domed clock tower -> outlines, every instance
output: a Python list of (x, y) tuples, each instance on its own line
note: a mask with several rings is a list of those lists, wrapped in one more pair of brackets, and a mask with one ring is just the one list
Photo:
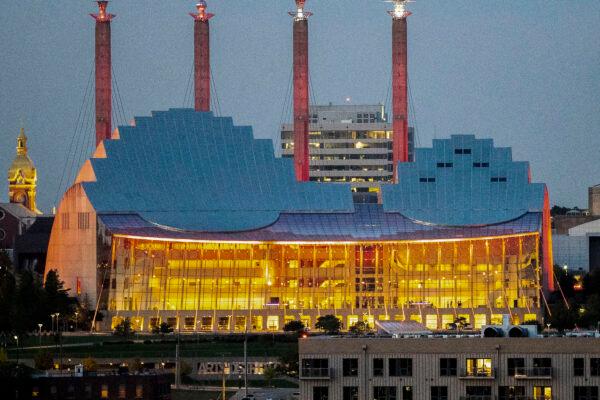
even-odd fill
[(17, 138), (16, 156), (11, 165), (8, 171), (9, 195), (9, 202), (21, 204), (35, 213), (41, 214), (36, 205), (36, 197), (37, 171), (32, 161), (27, 154), (27, 138), (22, 127)]

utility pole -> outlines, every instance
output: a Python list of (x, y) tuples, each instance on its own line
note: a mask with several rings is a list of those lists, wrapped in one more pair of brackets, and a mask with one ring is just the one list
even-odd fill
[(244, 397), (248, 397), (248, 372), (247, 351), (247, 331), (248, 321), (246, 321), (246, 328), (244, 338)]
[(226, 400), (226, 387), (225, 368), (225, 356), (226, 355), (222, 354), (222, 397), (221, 395), (222, 400)]

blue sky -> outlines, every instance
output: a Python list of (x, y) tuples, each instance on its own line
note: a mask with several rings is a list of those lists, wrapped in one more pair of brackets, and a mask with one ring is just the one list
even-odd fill
[[(443, 1), (419, 0), (410, 4), (409, 33), (409, 66), (412, 118), (420, 146), (429, 146), (433, 138), (462, 132), (495, 139), (497, 145), (513, 147), (514, 160), (530, 160), (534, 180), (548, 183), (552, 204), (587, 206), (587, 186), (600, 183), (600, 1)], [(0, 2), (0, 171), (6, 171), (12, 159), (20, 120), (24, 119), (29, 138), (30, 154), (39, 170), (39, 206), (48, 212), (83, 159), (90, 153), (92, 115), (86, 112), (84, 97), (93, 64), (93, 21), (87, 14), (96, 10), (92, 1), (61, 1), (21, 0)], [(222, 115), (232, 115), (236, 123), (253, 125), (255, 136), (277, 139), (279, 124), (289, 118), (289, 82), (291, 67), (291, 19), (286, 13), (293, 9), (293, 0), (209, 0), (209, 9), (217, 15), (211, 22), (213, 74)], [(113, 67), (125, 110), (119, 122), (157, 110), (184, 106), (192, 62), (192, 18), (186, 14), (194, 10), (195, 1), (173, 0), (113, 0), (108, 8), (118, 16), (113, 23)], [(310, 20), (310, 59), (312, 91), (317, 103), (342, 103), (347, 96), (355, 104), (386, 102), (390, 80), (390, 4), (377, 0), (307, 0), (307, 8), (315, 14)], [(0, 192), (0, 201), (7, 201), (6, 185)], [(80, 129), (76, 128), (79, 112), (85, 117)]]

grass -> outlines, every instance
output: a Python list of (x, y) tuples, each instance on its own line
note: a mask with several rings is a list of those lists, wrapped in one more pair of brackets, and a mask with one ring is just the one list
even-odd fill
[[(141, 343), (125, 341), (121, 338), (110, 336), (99, 337), (95, 336), (86, 337), (63, 337), (62, 358), (84, 358), (88, 357), (99, 358), (174, 358), (176, 339), (171, 336), (167, 339), (162, 340), (157, 336), (152, 341), (146, 336), (146, 343)], [(182, 357), (202, 357), (243, 356), (243, 343), (236, 340), (231, 342), (224, 339), (214, 340), (207, 338), (194, 342), (192, 338), (187, 337), (181, 340), (180, 353)], [(249, 341), (248, 346), (248, 357), (279, 357), (297, 351), (297, 342), (284, 342), (272, 341), (270, 336), (257, 340)], [(31, 358), (40, 351), (36, 349), (21, 349), (19, 351), (19, 358)], [(60, 349), (57, 345), (48, 349), (58, 358), (60, 353)], [(88, 342), (93, 344), (85, 346), (69, 347), (64, 345)], [(9, 348), (8, 353), (10, 358), (16, 357), (16, 348)], [(45, 345), (55, 345), (54, 339)]]

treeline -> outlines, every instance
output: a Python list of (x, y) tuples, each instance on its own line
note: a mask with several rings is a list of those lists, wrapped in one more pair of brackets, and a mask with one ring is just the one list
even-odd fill
[(0, 251), (0, 333), (6, 337), (7, 334), (39, 333), (39, 324), (42, 324), (42, 332), (55, 332), (78, 329), (89, 329), (93, 314), (93, 310), (87, 301), (80, 302), (75, 298), (69, 296), (68, 292), (55, 269), (47, 272), (45, 283), (41, 276), (34, 272), (27, 270), (17, 272), (13, 267), (10, 259), (5, 251)]
[(547, 315), (546, 322), (549, 323), (551, 328), (562, 330), (579, 328), (584, 329), (598, 329), (600, 326), (600, 271), (596, 270), (589, 273), (579, 280), (571, 272), (555, 267), (554, 272), (557, 284), (556, 291), (548, 298), (549, 308)]

